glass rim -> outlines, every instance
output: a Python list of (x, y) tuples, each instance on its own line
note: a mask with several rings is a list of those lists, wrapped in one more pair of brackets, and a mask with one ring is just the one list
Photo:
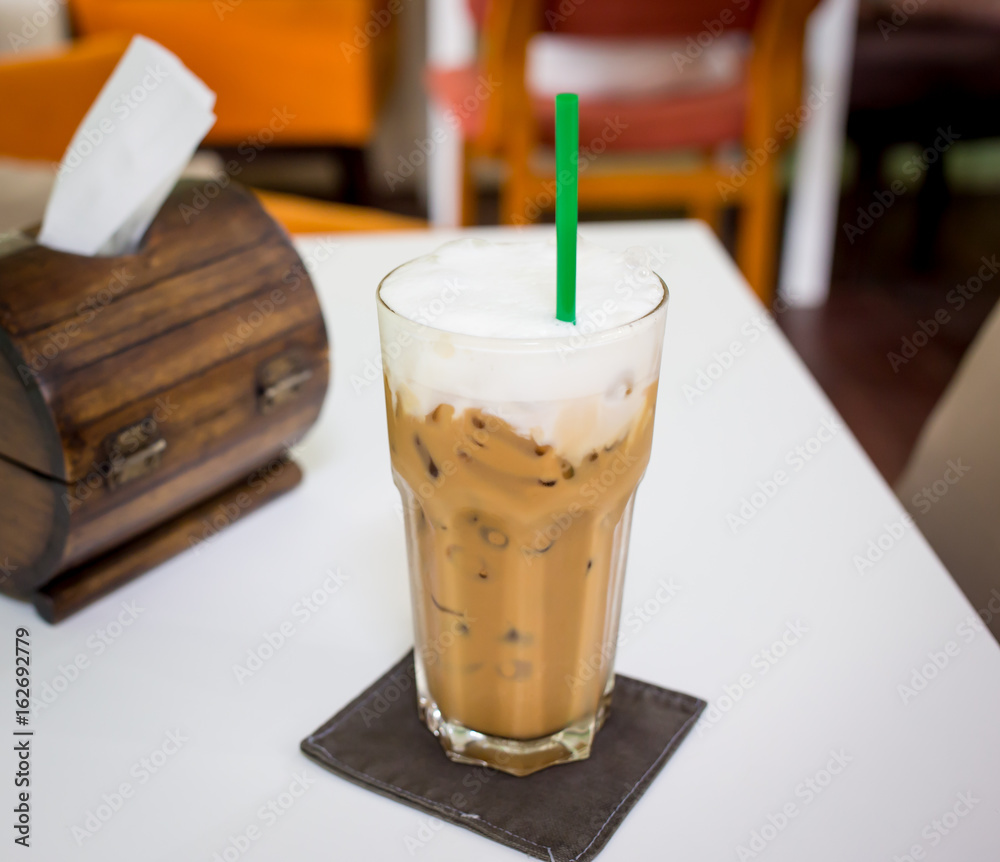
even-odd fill
[(661, 312), (665, 310), (669, 297), (669, 290), (664, 279), (650, 268), (650, 271), (660, 283), (663, 293), (658, 304), (637, 319), (607, 329), (586, 333), (581, 331), (548, 337), (511, 337), (491, 335), (481, 335), (457, 332), (414, 320), (393, 309), (382, 296), (382, 289), (388, 278), (412, 261), (407, 261), (394, 268), (381, 279), (376, 291), (377, 304), (394, 318), (405, 323), (411, 329), (448, 337), (493, 345), (495, 349), (502, 345), (510, 349), (517, 348), (553, 349), (569, 340), (583, 338), (588, 346), (612, 342), (627, 337), (640, 325), (647, 325)]

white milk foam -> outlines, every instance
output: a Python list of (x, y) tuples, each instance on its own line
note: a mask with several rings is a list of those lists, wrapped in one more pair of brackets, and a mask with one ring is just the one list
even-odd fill
[(381, 293), (384, 302), (401, 316), (455, 333), (502, 338), (558, 338), (612, 329), (640, 318), (660, 303), (663, 293), (659, 280), (645, 267), (642, 253), (625, 254), (611, 251), (580, 238), (578, 242), (577, 285), (577, 325), (555, 319), (556, 287), (556, 245), (554, 240), (517, 243), (494, 243), (479, 239), (464, 239), (445, 244), (431, 254), (403, 265), (386, 278)]
[(620, 439), (645, 403), (645, 389), (658, 378), (665, 308), (659, 306), (664, 294), (660, 279), (649, 270), (643, 251), (615, 252), (580, 239), (577, 251), (577, 325), (555, 320), (556, 248), (554, 240), (505, 243), (463, 238), (400, 267), (387, 276), (380, 289), (379, 318), (385, 372), (394, 401), (401, 398), (406, 411), (424, 416), (441, 403), (450, 404), (459, 412), (472, 406), (499, 416), (525, 436), (554, 447), (565, 457), (577, 463), (593, 449)]

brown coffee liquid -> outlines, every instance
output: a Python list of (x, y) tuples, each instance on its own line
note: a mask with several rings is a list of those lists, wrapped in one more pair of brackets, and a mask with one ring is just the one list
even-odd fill
[(394, 407), (386, 385), (390, 446), (395, 477), (408, 510), (408, 537), (415, 620), (415, 647), (423, 658), (429, 692), (445, 718), (486, 734), (524, 740), (549, 735), (597, 713), (613, 663), (632, 496), (650, 457), (656, 384), (645, 392), (645, 405), (622, 440), (588, 453), (580, 463), (569, 463), (556, 450), (520, 435), (502, 420), (472, 408), (456, 415), (453, 407), (443, 403), (426, 417), (405, 413), (401, 396)]

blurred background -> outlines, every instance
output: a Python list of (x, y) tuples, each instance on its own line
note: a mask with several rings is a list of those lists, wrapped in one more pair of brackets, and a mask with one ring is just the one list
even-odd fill
[[(216, 124), (188, 172), (219, 180), (227, 176), (261, 191), (265, 206), (294, 233), (553, 221), (552, 94), (568, 89), (581, 93), (580, 220), (693, 217), (709, 223), (878, 467), (979, 608), (995, 597), (1000, 619), (998, 462), (1000, 319), (993, 311), (1000, 291), (997, 237), (1000, 212), (1000, 8), (998, 0), (507, 0), (0, 0), (0, 233), (37, 223), (69, 139), (133, 34), (141, 33), (165, 45), (218, 94)], [(944, 505), (936, 501), (952, 488), (948, 465), (961, 458), (977, 467)]]

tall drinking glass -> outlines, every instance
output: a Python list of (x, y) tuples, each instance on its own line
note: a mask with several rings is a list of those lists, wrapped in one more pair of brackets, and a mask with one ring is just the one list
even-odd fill
[(378, 290), (378, 306), (392, 471), (403, 502), (415, 640), (415, 665), (419, 714), (453, 761), (488, 765), (515, 775), (525, 775), (554, 764), (585, 758), (610, 709), (623, 582), (635, 492), (649, 459), (666, 308), (666, 287), (653, 275), (663, 298), (639, 319), (597, 332), (580, 325), (574, 335), (548, 338), (488, 337), (447, 331), (396, 312), (385, 300), (385, 283), (407, 277), (405, 267), (389, 275)]

